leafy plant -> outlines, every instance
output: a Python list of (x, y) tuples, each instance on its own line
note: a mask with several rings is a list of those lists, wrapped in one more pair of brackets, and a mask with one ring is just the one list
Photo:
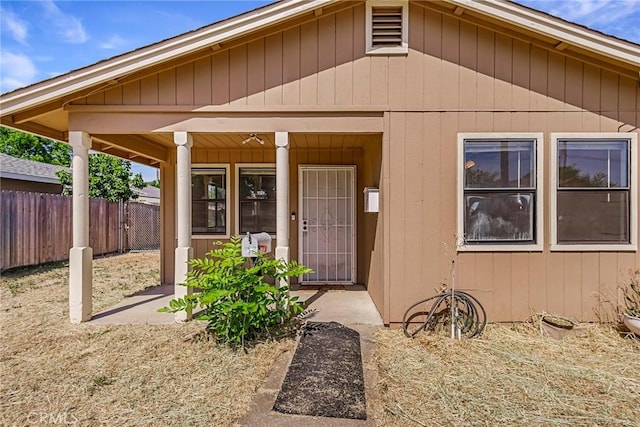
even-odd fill
[(282, 324), (293, 317), (303, 312), (304, 308), (303, 303), (290, 295), (288, 286), (276, 286), (282, 279), (309, 273), (310, 269), (294, 261), (287, 262), (257, 253), (254, 263), (241, 255), (241, 237), (235, 236), (227, 243), (216, 242), (218, 247), (208, 252), (204, 258), (189, 260), (190, 269), (184, 285), (201, 291), (181, 298), (171, 300), (169, 306), (157, 310), (163, 312), (194, 311), (198, 308), (202, 309), (195, 318), (207, 321), (206, 331), (214, 334), (218, 342), (234, 346), (245, 346), (246, 342)]
[(630, 316), (640, 318), (640, 275), (636, 274), (635, 276), (630, 279), (629, 283), (625, 284), (622, 288), (624, 303), (624, 313)]

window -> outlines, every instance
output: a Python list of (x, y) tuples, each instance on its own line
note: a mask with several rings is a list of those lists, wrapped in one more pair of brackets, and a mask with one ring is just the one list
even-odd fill
[(553, 173), (552, 196), (552, 250), (614, 250), (635, 249), (637, 244), (637, 183), (636, 158), (637, 134), (552, 134), (552, 169)]
[(227, 179), (228, 171), (228, 167), (223, 166), (219, 167), (208, 167), (195, 165), (192, 168), (192, 234), (194, 237), (207, 235), (217, 235), (228, 236), (228, 231), (227, 227), (228, 221), (227, 196), (228, 192)]
[(366, 17), (366, 26), (367, 54), (404, 54), (408, 53), (408, 1), (404, 0), (370, 0), (367, 2)]
[(276, 234), (276, 172), (274, 167), (244, 167), (239, 167), (238, 176), (239, 218), (239, 230), (240, 234), (259, 232), (266, 232), (270, 234)]
[(460, 242), (459, 250), (541, 250), (542, 223), (541, 202), (541, 166), (539, 162), (542, 139), (541, 134), (459, 134), (459, 191), (458, 234)]

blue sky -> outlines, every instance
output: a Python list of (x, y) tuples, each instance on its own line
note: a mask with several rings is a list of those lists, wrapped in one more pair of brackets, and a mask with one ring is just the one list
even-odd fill
[[(220, 0), (198, 1), (106, 1), (0, 0), (0, 89), (2, 93), (76, 69), (93, 63), (209, 24), (269, 3), (271, 1), (251, 1), (247, 0), (225, 1)], [(519, 0), (523, 4), (640, 44), (640, 0)], [(145, 179), (155, 179), (155, 172), (145, 172)]]

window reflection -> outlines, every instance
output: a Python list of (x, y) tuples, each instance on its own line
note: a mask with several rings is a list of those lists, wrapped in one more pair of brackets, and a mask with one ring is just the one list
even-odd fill
[(528, 243), (535, 241), (534, 232), (536, 187), (535, 166), (535, 140), (464, 140), (464, 199), (465, 203), (464, 238), (467, 243), (502, 242)]
[(226, 169), (202, 169), (194, 168), (192, 171), (192, 230), (193, 234), (226, 234)]
[(558, 187), (581, 187), (585, 188), (592, 187), (599, 188), (628, 187), (628, 175), (627, 171), (628, 163), (628, 141), (597, 142), (577, 141), (558, 141)]
[(239, 175), (239, 207), (240, 233), (253, 232), (266, 232), (274, 235), (276, 231), (276, 185), (275, 168), (240, 168)]

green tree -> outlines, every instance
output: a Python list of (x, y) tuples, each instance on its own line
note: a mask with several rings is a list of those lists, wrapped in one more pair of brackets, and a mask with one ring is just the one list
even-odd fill
[(160, 184), (159, 180), (155, 179), (157, 180), (153, 180), (146, 183), (147, 185), (152, 186), (158, 188), (160, 188)]
[[(139, 197), (133, 192), (132, 187), (140, 189), (146, 187), (141, 174), (132, 175), (130, 162), (102, 154), (91, 154), (89, 160), (89, 196), (99, 198), (103, 198), (113, 201), (135, 199)], [(0, 152), (16, 157), (41, 162), (69, 167), (72, 159), (72, 149), (69, 145), (45, 138), (14, 130), (4, 127), (0, 127)], [(70, 195), (72, 186), (72, 175), (70, 171), (60, 171), (58, 176), (63, 187), (63, 194)]]
[(70, 167), (72, 154), (72, 149), (69, 145), (45, 138), (14, 130), (4, 127), (0, 127), (0, 152), (19, 158), (37, 161), (57, 165)]
[(575, 165), (559, 166), (559, 180), (561, 185), (567, 187), (607, 187), (609, 186), (616, 187), (620, 185), (615, 182), (608, 183), (607, 178), (608, 176), (606, 172), (596, 172), (592, 175), (586, 172), (583, 173), (581, 169)]
[[(106, 155), (102, 154), (91, 154), (89, 157), (89, 197), (103, 198), (113, 202), (138, 198), (138, 195), (134, 193), (132, 188), (143, 189), (146, 185), (141, 174), (132, 175), (130, 162)], [(72, 175), (70, 171), (59, 171), (58, 176), (63, 187), (63, 194), (68, 195), (72, 195)]]

